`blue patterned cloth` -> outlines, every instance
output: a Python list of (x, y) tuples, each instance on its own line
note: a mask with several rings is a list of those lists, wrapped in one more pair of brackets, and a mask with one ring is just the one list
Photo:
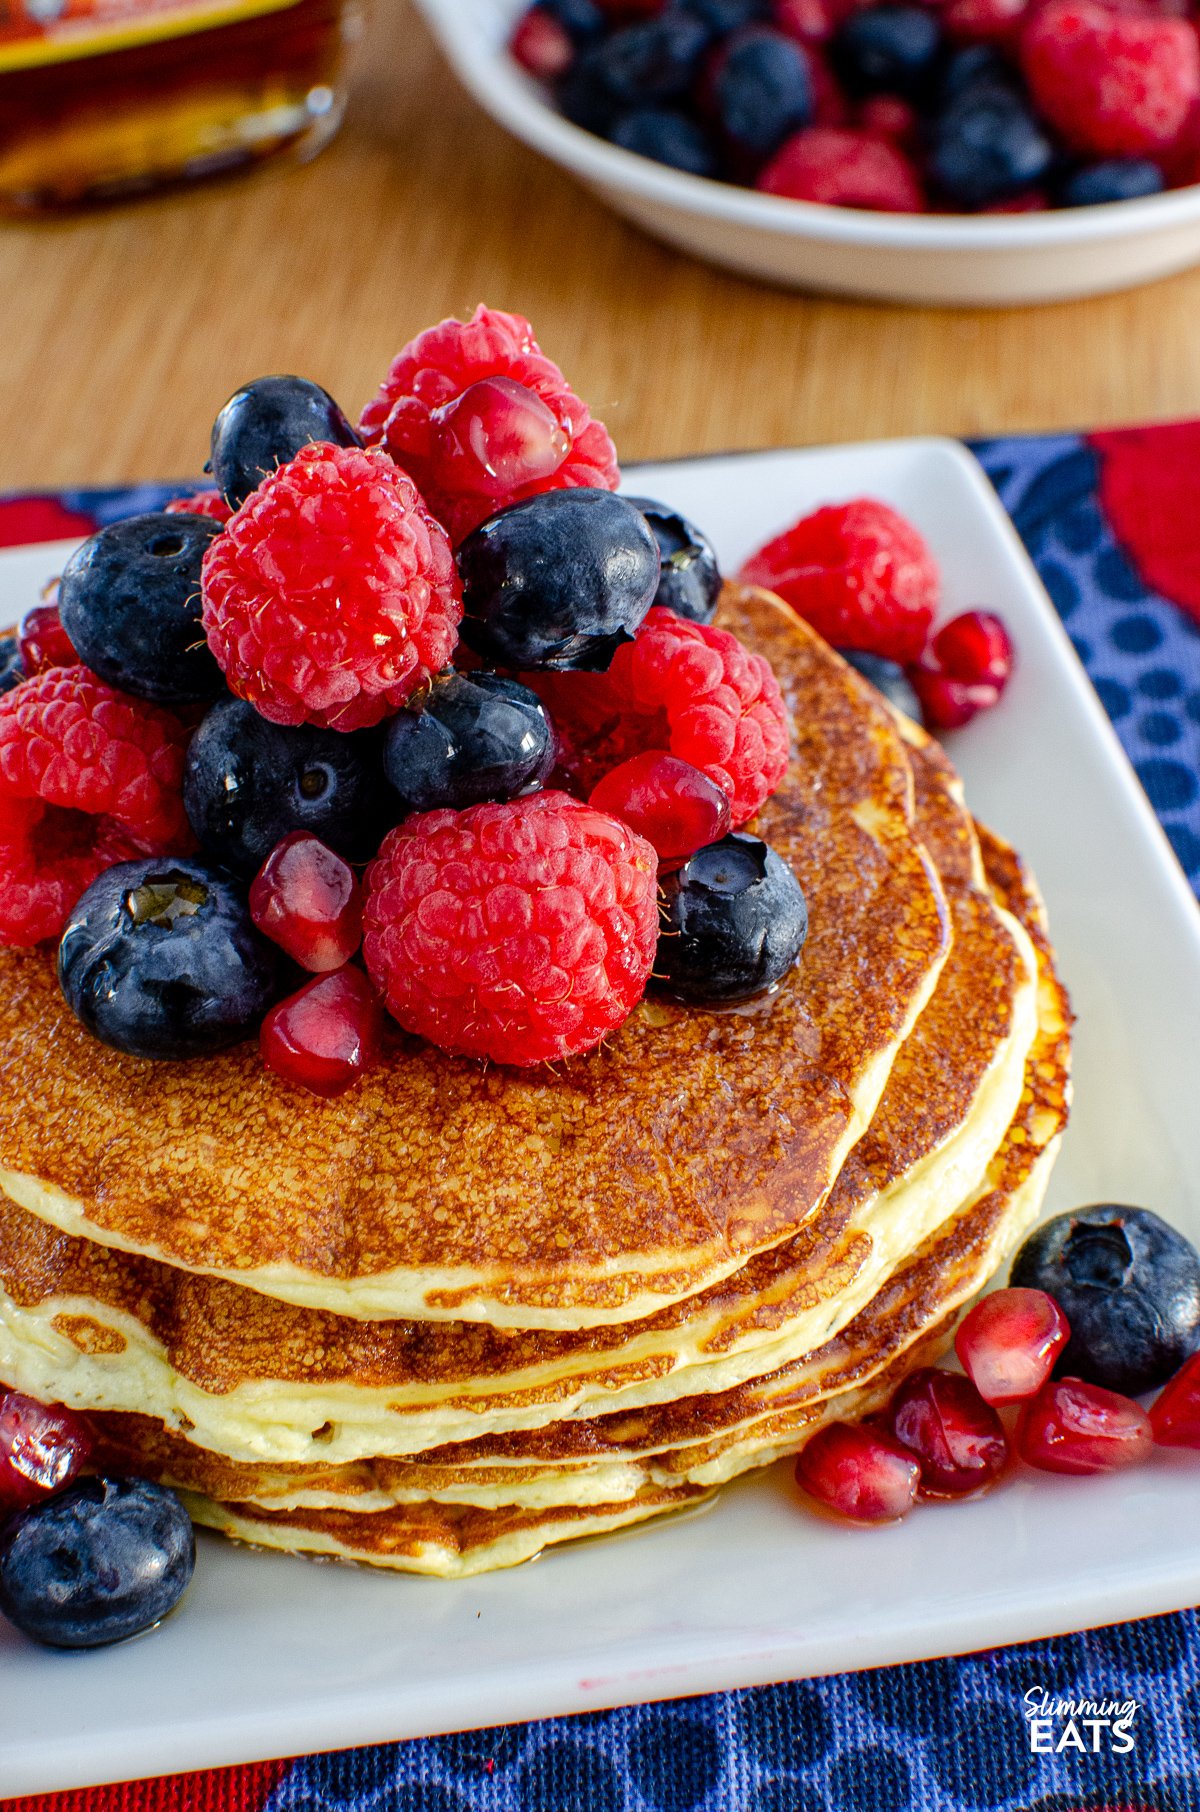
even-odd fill
[(1115, 537), (1098, 500), (1098, 454), (1080, 437), (994, 440), (974, 447), (1010, 513), (1188, 876), (1200, 892), (1200, 627), (1178, 607), (1146, 587)]
[[(1054, 1641), (889, 1669), (305, 1759), (295, 1763), (265, 1803), (269, 1812), (908, 1812), (963, 1812), (967, 1808), (1036, 1808), (1036, 1812), (1124, 1806), (1156, 1812), (1196, 1812), (1200, 1805), (1200, 1621), (1188, 1613)], [(1035, 1686), (1074, 1700), (1138, 1699), (1132, 1752), (1032, 1754), (1022, 1696)]]
[[(1172, 1616), (975, 1655), (670, 1703), (307, 1758), (292, 1763), (265, 1801), (267, 1812), (967, 1812), (1200, 1812), (1200, 1614), (1188, 1609)], [(1190, 880), (1200, 892), (1200, 627), (1178, 606), (1146, 588), (1099, 507), (1097, 451), (1081, 436), (986, 441), (975, 448), (1020, 532)], [(1126, 1744), (1116, 1740), (1112, 1726), (1057, 1712), (1048, 1719), (1047, 1748), (1035, 1752), (1024, 1696), (1042, 1690), (1054, 1700), (1137, 1703)], [(63, 505), (101, 522), (154, 506), (188, 486), (68, 494)]]

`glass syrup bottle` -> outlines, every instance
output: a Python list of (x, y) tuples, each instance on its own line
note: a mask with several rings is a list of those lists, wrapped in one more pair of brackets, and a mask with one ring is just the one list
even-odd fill
[(361, 30), (360, 0), (0, 0), (0, 212), (39, 213), (106, 201), (255, 164), (284, 153), (301, 158), (314, 155), (336, 131), (344, 111), (346, 54)]

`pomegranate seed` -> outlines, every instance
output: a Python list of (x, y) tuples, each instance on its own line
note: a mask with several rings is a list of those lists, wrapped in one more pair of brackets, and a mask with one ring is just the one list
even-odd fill
[(1009, 1449), (1004, 1430), (996, 1411), (985, 1402), (969, 1379), (941, 1369), (922, 1367), (913, 1372), (894, 1395), (888, 1414), (893, 1437), (920, 1460), (921, 1486), (923, 1494), (956, 1496), (976, 1491), (992, 1483), (1007, 1463)]
[(818, 1432), (796, 1458), (795, 1475), (798, 1484), (822, 1504), (857, 1522), (894, 1521), (912, 1509), (921, 1477), (918, 1461), (891, 1437), (865, 1425), (834, 1421)]
[(865, 97), (858, 109), (858, 125), (864, 131), (905, 146), (913, 140), (917, 126), (917, 115), (911, 104), (900, 97), (881, 94)]
[(992, 612), (974, 611), (958, 615), (935, 634), (919, 661), (907, 671), (919, 699), (927, 728), (948, 729), (961, 727), (978, 713), (997, 704), (1012, 670), (1013, 653), (1011, 641), (1002, 620)]
[(229, 521), (233, 512), (219, 491), (212, 489), (206, 489), (181, 498), (172, 499), (164, 505), (164, 513), (181, 514), (197, 514), (222, 523)]
[(1077, 1379), (1064, 1379), (1046, 1384), (1022, 1412), (1016, 1431), (1016, 1447), (1027, 1463), (1042, 1470), (1077, 1475), (1089, 1475), (1139, 1463), (1149, 1455), (1153, 1440), (1150, 1418), (1133, 1399)]
[(1189, 1358), (1162, 1390), (1149, 1411), (1149, 1418), (1155, 1440), (1159, 1445), (1200, 1448), (1200, 1352)]
[(1033, 1397), (1050, 1376), (1056, 1360), (1071, 1335), (1067, 1319), (1053, 1298), (1041, 1290), (1025, 1288), (1001, 1289), (977, 1302), (961, 1323), (955, 1338), (955, 1351), (969, 1378), (985, 1401), (997, 1407)]
[(932, 638), (930, 649), (940, 670), (952, 678), (968, 684), (990, 683), (1002, 690), (1010, 675), (1013, 661), (1012, 643), (1002, 619), (992, 612), (971, 611), (959, 615), (943, 626)]
[(603, 775), (588, 799), (592, 806), (624, 821), (653, 845), (664, 868), (676, 867), (699, 849), (723, 837), (731, 827), (731, 805), (726, 793), (706, 775), (686, 761), (662, 751), (649, 750), (634, 756)]
[(26, 676), (32, 676), (50, 668), (77, 665), (78, 657), (61, 623), (58, 606), (54, 603), (44, 603), (30, 609), (22, 619), (18, 632), (21, 659)]
[(351, 866), (310, 832), (294, 831), (279, 842), (253, 881), (249, 895), (250, 916), (261, 931), (310, 972), (321, 974), (341, 968), (356, 952), (362, 940), (363, 895)]
[(260, 1048), (265, 1066), (291, 1083), (327, 1099), (343, 1094), (380, 1061), (383, 1023), (382, 1003), (364, 972), (349, 965), (330, 974), (319, 976), (273, 1008), (261, 1025)]
[(539, 80), (552, 83), (565, 74), (574, 59), (574, 46), (566, 29), (549, 14), (535, 6), (525, 13), (514, 30), (509, 45), (511, 55), (522, 67)]
[(439, 483), (445, 490), (505, 499), (520, 486), (549, 478), (559, 469), (571, 448), (571, 437), (545, 402), (528, 387), (508, 377), (498, 376), (479, 380), (432, 414), (431, 460)]
[(0, 1512), (26, 1508), (68, 1483), (89, 1460), (93, 1444), (90, 1432), (80, 1417), (62, 1406), (47, 1406), (14, 1390), (0, 1391)]
[(922, 664), (908, 669), (908, 675), (919, 700), (923, 722), (929, 730), (948, 730), (962, 727), (982, 711), (990, 709), (1000, 700), (999, 688), (989, 684), (969, 685), (927, 668)]

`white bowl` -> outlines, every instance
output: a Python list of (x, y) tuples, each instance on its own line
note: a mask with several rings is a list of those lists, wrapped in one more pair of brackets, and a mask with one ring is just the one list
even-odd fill
[(616, 209), (655, 236), (713, 262), (789, 286), (911, 302), (1003, 305), (1063, 299), (1131, 287), (1200, 263), (1200, 185), (1104, 206), (1013, 216), (920, 216), (885, 214), (792, 201), (688, 175), (617, 148), (567, 122), (507, 54), (506, 39), (528, 0), (416, 0), (461, 81), (481, 105), (514, 135), (572, 172)]

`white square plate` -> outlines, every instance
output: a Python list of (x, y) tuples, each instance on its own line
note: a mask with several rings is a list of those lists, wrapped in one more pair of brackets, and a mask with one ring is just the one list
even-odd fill
[[(1183, 1606), (1200, 1598), (1196, 1465), (1163, 1457), (1143, 1470), (1089, 1481), (1025, 1475), (976, 1504), (923, 1509), (898, 1526), (867, 1532), (811, 1517), (796, 1503), (786, 1465), (732, 1486), (707, 1511), (551, 1553), (532, 1566), (456, 1583), (380, 1574), (241, 1550), (202, 1533), (196, 1580), (181, 1610), (153, 1635), (112, 1650), (70, 1655), (39, 1649), (0, 1625), (0, 1797), (505, 1722), (977, 1649)], [(976, 464), (955, 442), (915, 441), (682, 462), (630, 472), (629, 489), (667, 499), (708, 529), (729, 571), (768, 535), (821, 502), (867, 493), (883, 498), (917, 521), (943, 567), (946, 614), (979, 604), (1001, 611), (1014, 633), (1020, 663), (1002, 706), (953, 740), (972, 806), (1031, 859), (1047, 896), (1057, 947), (1079, 1013), (1076, 1115), (1051, 1187), (1053, 1209), (1105, 1198), (1145, 1203), (1200, 1239), (1200, 1039), (1200, 913), (1008, 519)], [(62, 549), (49, 547), (0, 555), (0, 622), (25, 609)]]

